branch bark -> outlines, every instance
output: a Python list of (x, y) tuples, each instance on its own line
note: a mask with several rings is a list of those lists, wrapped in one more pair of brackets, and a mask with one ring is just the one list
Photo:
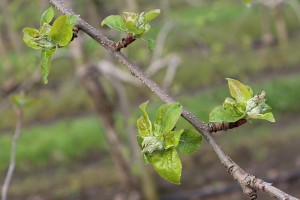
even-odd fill
[[(184, 118), (199, 131), (212, 147), (220, 160), (222, 164), (230, 174), (241, 186), (245, 195), (251, 199), (256, 199), (257, 197), (256, 191), (260, 190), (266, 193), (275, 198), (285, 200), (296, 200), (298, 199), (286, 193), (275, 187), (271, 184), (259, 179), (254, 176), (247, 173), (242, 169), (228, 156), (225, 153), (210, 134), (208, 126), (194, 116), (194, 115), (184, 108), (182, 113), (182, 117)], [(78, 18), (77, 27), (91, 37), (106, 49), (130, 71), (132, 75), (136, 76), (140, 80), (165, 103), (171, 103), (176, 101), (171, 97), (154, 82), (145, 75), (138, 65), (131, 61), (120, 52), (115, 50), (114, 45), (113, 47), (114, 42), (110, 40), (97, 30), (82, 19)], [(75, 14), (71, 9), (67, 9), (64, 4), (61, 0), (49, 0), (49, 2), (59, 10), (63, 14)]]

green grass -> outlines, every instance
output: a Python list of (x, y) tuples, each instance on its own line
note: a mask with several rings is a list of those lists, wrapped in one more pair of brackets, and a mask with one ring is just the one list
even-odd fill
[[(18, 142), (17, 153), (17, 169), (24, 170), (32, 168), (41, 167), (48, 165), (62, 164), (66, 164), (75, 159), (81, 158), (92, 152), (106, 151), (107, 147), (104, 136), (97, 117), (86, 117), (73, 120), (65, 120), (49, 125), (40, 125), (24, 129), (21, 131), (21, 135)], [(10, 133), (0, 135), (0, 145), (1, 149), (0, 158), (0, 171), (2, 171), (8, 167), (12, 137), (12, 133)]]

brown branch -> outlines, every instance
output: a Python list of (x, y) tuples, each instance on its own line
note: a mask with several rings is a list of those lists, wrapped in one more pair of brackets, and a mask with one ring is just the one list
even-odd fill
[(130, 34), (128, 34), (125, 38), (121, 38), (123, 39), (119, 41), (113, 44), (113, 45), (117, 51), (119, 51), (123, 48), (125, 48), (130, 44), (136, 40), (136, 38)]
[(239, 119), (238, 121), (232, 122), (222, 122), (212, 123), (207, 125), (208, 127), (209, 132), (211, 133), (221, 131), (227, 131), (225, 130), (236, 128), (246, 123), (248, 121), (245, 119)]
[[(211, 135), (209, 131), (209, 127), (184, 108), (182, 113), (182, 117), (184, 118), (191, 124), (200, 132), (213, 148), (218, 157), (223, 165), (226, 169), (241, 186), (245, 195), (251, 199), (255, 199), (257, 197), (256, 190), (260, 190), (266, 193), (275, 198), (285, 200), (296, 200), (298, 199), (286, 193), (275, 187), (271, 184), (257, 178), (252, 175), (248, 174), (243, 170), (233, 161), (227, 156)], [(176, 101), (171, 97), (154, 82), (146, 76), (140, 68), (126, 57), (119, 51), (117, 51), (113, 46), (114, 42), (108, 39), (101, 33), (86, 22), (83, 19), (79, 18), (77, 23), (77, 27), (91, 37), (110, 52), (111, 54), (125, 66), (128, 68), (132, 75), (136, 76), (140, 80), (165, 103), (171, 103)], [(65, 8), (64, 3), (60, 0), (49, 0), (51, 4), (55, 6), (61, 13), (66, 14), (71, 14), (75, 15), (74, 11)]]

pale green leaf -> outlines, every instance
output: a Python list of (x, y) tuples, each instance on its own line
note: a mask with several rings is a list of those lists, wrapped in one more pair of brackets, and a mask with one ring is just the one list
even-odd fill
[(177, 147), (176, 148), (180, 153), (185, 154), (190, 154), (195, 152), (200, 148), (202, 140), (202, 136), (196, 130), (192, 129), (185, 129), (183, 133), (181, 134), (180, 141)]
[(71, 41), (73, 34), (72, 27), (70, 23), (70, 17), (72, 15), (65, 15), (58, 17), (54, 22), (51, 29), (51, 30), (49, 34), (50, 37), (52, 42), (57, 45), (62, 46), (66, 46)]
[(183, 130), (171, 131), (167, 132), (163, 135), (164, 137), (164, 148), (167, 149), (171, 147), (177, 147), (178, 143), (179, 143), (180, 137), (184, 130), (182, 129)]
[(234, 79), (226, 78), (226, 79), (228, 82), (230, 92), (232, 97), (233, 97), (238, 101), (246, 101), (252, 98), (252, 90), (249, 89), (249, 86), (247, 86), (238, 81)]
[(77, 23), (79, 16), (80, 15), (69, 15), (69, 23), (72, 28), (73, 30), (73, 28)]
[(156, 117), (156, 119), (155, 123), (157, 126), (156, 131), (157, 129), (159, 133), (164, 133), (172, 130), (179, 118), (182, 112), (182, 107), (179, 103), (175, 102), (176, 103), (165, 104), (159, 107)]
[(37, 49), (41, 49), (41, 47), (39, 47), (37, 42), (35, 40), (38, 36), (39, 38), (39, 30), (30, 28), (24, 28), (23, 31), (23, 40), (25, 43), (27, 45), (32, 48)]
[(41, 65), (42, 81), (45, 84), (49, 83), (48, 82), (47, 77), (48, 77), (51, 67), (51, 56), (54, 54), (55, 50), (56, 49), (50, 49), (48, 50), (42, 50), (41, 55)]
[(44, 36), (48, 36), (51, 30), (51, 26), (49, 24), (45, 23), (41, 26), (40, 30), (40, 34)]
[(151, 157), (150, 161), (157, 173), (162, 177), (168, 181), (175, 184), (180, 184), (180, 181), (182, 169), (182, 165), (179, 157), (175, 148), (173, 148), (163, 151), (159, 151), (152, 156)]
[(215, 108), (214, 108), (209, 115), (209, 122), (223, 122), (221, 121), (230, 122), (234, 122), (244, 117), (245, 114), (243, 113), (237, 112), (236, 110), (227, 108), (226, 110), (223, 106), (219, 106)]
[(146, 20), (149, 22), (158, 16), (160, 13), (161, 12), (160, 9), (155, 9), (150, 11), (149, 11), (144, 14), (146, 15), (144, 15)]
[(148, 48), (152, 51), (154, 50), (155, 46), (156, 45), (155, 40), (151, 39), (145, 39), (146, 43)]
[(144, 137), (153, 135), (152, 134), (152, 125), (146, 110), (147, 106), (149, 102), (148, 101), (140, 105), (140, 109), (142, 113), (142, 115), (137, 121), (137, 125), (139, 133), (139, 136)]
[(251, 112), (247, 113), (248, 117), (254, 119), (263, 119), (271, 122), (275, 122), (275, 119), (272, 113), (270, 112), (264, 114), (260, 114), (250, 113)]
[(106, 25), (112, 29), (117, 30), (115, 31), (126, 32), (127, 30), (126, 23), (124, 19), (124, 18), (120, 17), (122, 16), (116, 15), (111, 15), (107, 17), (102, 21), (101, 26), (102, 26)]
[(52, 7), (48, 8), (42, 15), (40, 20), (40, 24), (42, 27), (44, 23), (45, 23), (49, 24), (52, 20), (54, 16), (54, 12)]

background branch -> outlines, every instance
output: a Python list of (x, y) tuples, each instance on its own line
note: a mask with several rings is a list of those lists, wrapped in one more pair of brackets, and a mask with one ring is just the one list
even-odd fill
[(6, 200), (7, 198), (7, 192), (12, 178), (15, 166), (16, 158), (16, 154), (17, 142), (20, 134), (22, 123), (22, 113), (21, 109), (19, 109), (16, 111), (17, 119), (16, 126), (13, 138), (11, 150), (11, 156), (9, 168), (3, 185), (2, 188), (2, 200)]
[[(248, 174), (241, 169), (237, 164), (228, 157), (210, 134), (208, 126), (198, 119), (191, 113), (184, 108), (182, 113), (182, 117), (184, 118), (191, 124), (200, 132), (213, 148), (221, 162), (226, 169), (241, 186), (245, 195), (251, 199), (255, 199), (257, 197), (256, 190), (260, 190), (267, 193), (271, 196), (278, 199), (289, 200), (296, 200), (297, 198), (291, 196), (285, 193), (271, 184), (257, 178), (252, 175)], [(114, 42), (110, 40), (103, 35), (98, 31), (82, 19), (78, 18), (77, 27), (93, 38), (96, 41), (109, 51), (110, 51), (112, 55), (124, 65), (128, 68), (132, 75), (136, 76), (140, 80), (165, 103), (171, 103), (176, 101), (171, 97), (154, 82), (146, 76), (140, 68), (136, 64), (131, 61), (120, 52), (115, 50), (113, 46)], [(64, 14), (76, 14), (71, 10), (65, 8), (63, 2), (59, 0), (50, 0), (50, 3), (55, 6), (58, 10)]]

